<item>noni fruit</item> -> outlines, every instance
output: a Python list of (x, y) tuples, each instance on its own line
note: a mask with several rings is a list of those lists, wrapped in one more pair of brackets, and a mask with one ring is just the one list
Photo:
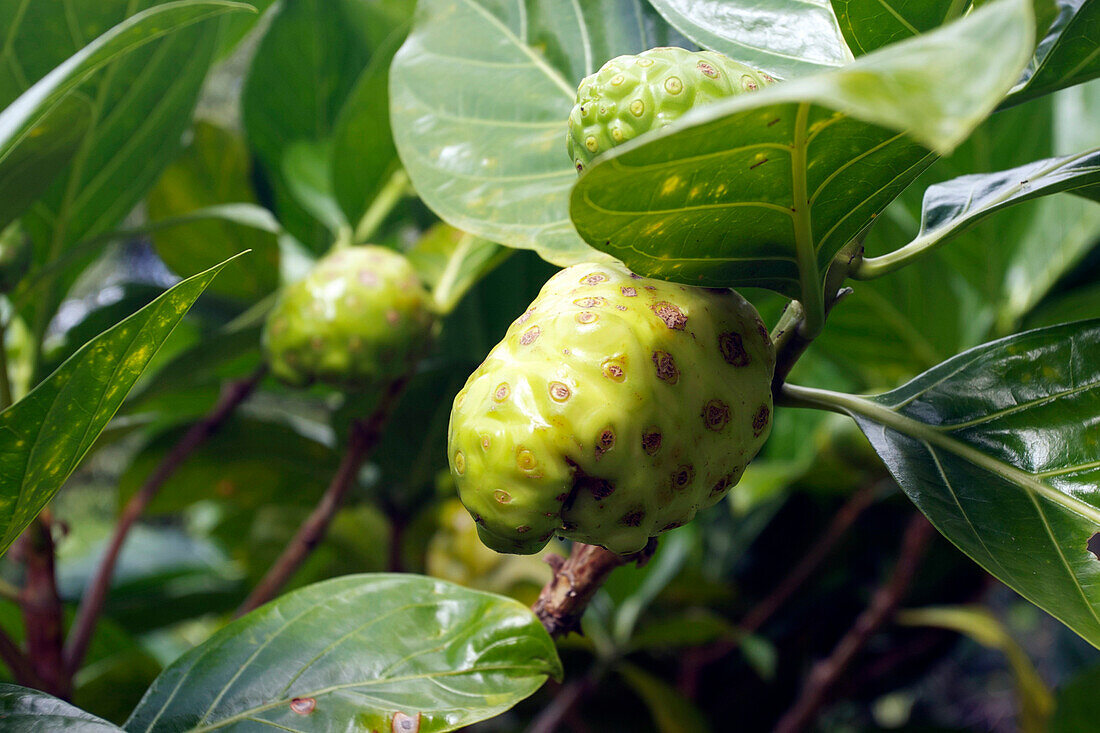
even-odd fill
[(702, 289), (638, 277), (619, 265), (599, 263), (572, 266), (553, 276), (455, 397), (449, 425), (449, 461), (461, 499), (477, 523), (482, 541), (499, 552), (537, 553), (554, 534), (624, 554), (641, 550), (651, 536), (689, 522), (699, 509), (716, 503), (734, 485), (769, 435), (772, 418), (771, 382), (775, 360), (774, 346), (754, 307), (734, 291)]
[(691, 52), (678, 47), (660, 47), (637, 54), (616, 57), (581, 82), (569, 119), (568, 152), (578, 172), (582, 172), (595, 156), (644, 133), (667, 125), (695, 107), (757, 89), (775, 80), (768, 75), (712, 51)]
[(425, 353), (437, 322), (430, 298), (407, 259), (400, 254), (381, 246), (341, 248), (319, 260), (307, 276), (285, 288), (268, 318), (263, 339), (272, 373), (287, 383), (301, 387), (316, 381), (343, 388), (368, 388), (402, 376)]

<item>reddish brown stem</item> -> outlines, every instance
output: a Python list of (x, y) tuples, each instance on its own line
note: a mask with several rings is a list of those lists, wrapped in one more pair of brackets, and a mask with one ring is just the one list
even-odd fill
[(42, 690), (63, 699), (70, 699), (72, 695), (72, 676), (68, 674), (63, 661), (63, 605), (57, 590), (55, 566), (55, 549), (52, 534), (52, 520), (47, 509), (27, 529), (22, 536), (18, 553), (25, 566), (25, 581), (20, 598), (26, 632), (27, 654), (31, 668)]
[[(863, 512), (874, 503), (876, 492), (874, 485), (866, 485), (852, 494), (842, 507), (834, 515), (825, 531), (795, 566), (771, 592), (768, 596), (750, 610), (738, 626), (743, 635), (750, 635), (762, 628), (803, 585), (821, 565)], [(694, 699), (697, 693), (699, 676), (703, 668), (716, 662), (740, 647), (741, 638), (690, 649), (685, 655), (679, 685), (682, 692), (690, 699)]]
[(580, 630), (580, 620), (590, 601), (614, 569), (630, 562), (638, 562), (639, 566), (649, 560), (656, 548), (656, 538), (651, 538), (646, 548), (635, 555), (624, 557), (598, 546), (575, 543), (567, 560), (551, 554), (546, 559), (554, 571), (554, 576), (543, 588), (533, 610), (552, 637), (564, 636), (571, 632)]
[(403, 392), (408, 379), (400, 379), (391, 384), (383, 395), (374, 411), (367, 419), (353, 421), (346, 450), (337, 471), (319, 502), (307, 519), (301, 524), (296, 534), (260, 582), (235, 612), (235, 617), (241, 616), (274, 598), (323, 538), (335, 514), (347, 493), (353, 485), (361, 467), (377, 443), (387, 422)]
[(122, 511), (107, 549), (83, 596), (65, 648), (64, 661), (69, 674), (75, 674), (83, 660), (107, 596), (120, 553), (132, 527), (144, 512), (164, 484), (194, 451), (215, 434), (234, 412), (254, 391), (266, 373), (266, 366), (262, 366), (247, 378), (230, 382), (224, 386), (218, 401), (207, 415), (188, 430), (164, 458), (137, 493), (132, 496)]
[(0, 658), (8, 667), (17, 683), (24, 686), (42, 689), (44, 684), (39, 678), (23, 651), (4, 631), (0, 630)]
[(911, 520), (904, 534), (898, 560), (891, 575), (885, 583), (877, 589), (869, 605), (857, 618), (854, 624), (833, 649), (829, 657), (815, 664), (805, 682), (798, 698), (777, 724), (774, 733), (795, 733), (806, 729), (815, 718), (838, 682), (873, 635), (893, 617), (906, 594), (925, 554), (929, 542), (934, 534), (933, 528), (923, 516), (918, 514)]

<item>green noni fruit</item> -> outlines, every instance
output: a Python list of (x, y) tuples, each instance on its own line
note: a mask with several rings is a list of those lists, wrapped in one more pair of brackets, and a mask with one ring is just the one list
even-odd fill
[(769, 75), (711, 51), (692, 52), (676, 47), (660, 47), (635, 55), (623, 55), (609, 61), (595, 73), (585, 78), (579, 86), (576, 101), (569, 118), (568, 152), (578, 171), (583, 171), (595, 156), (651, 130), (665, 126), (695, 107), (757, 89), (774, 81)]
[(272, 373), (289, 384), (303, 386), (316, 381), (343, 388), (367, 388), (403, 376), (426, 351), (437, 323), (430, 298), (405, 256), (380, 246), (341, 248), (321, 259), (305, 278), (285, 288), (267, 320), (263, 341)]
[(733, 291), (703, 289), (638, 277), (620, 265), (579, 264), (554, 275), (456, 396), (449, 425), (449, 461), (462, 501), (477, 522), (481, 539), (500, 552), (535, 553), (555, 534), (624, 554), (642, 550), (650, 537), (690, 521), (699, 509), (715, 504), (735, 484), (770, 433), (775, 352), (766, 329), (753, 306)]

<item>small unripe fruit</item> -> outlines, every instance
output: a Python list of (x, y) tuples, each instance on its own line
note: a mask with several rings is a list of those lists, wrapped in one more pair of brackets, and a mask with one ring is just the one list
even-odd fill
[(305, 278), (286, 287), (269, 316), (264, 331), (264, 345), (273, 375), (297, 387), (319, 382), (346, 389), (374, 387), (404, 375), (427, 350), (437, 323), (431, 300), (406, 257), (384, 247), (366, 246), (340, 249), (322, 258)]
[(539, 551), (554, 534), (624, 554), (641, 550), (652, 536), (690, 521), (698, 510), (722, 499), (769, 436), (772, 414), (771, 380), (775, 361), (774, 347), (754, 307), (734, 291), (702, 289), (638, 277), (620, 266), (602, 263), (575, 265), (553, 276), (455, 398), (449, 428), (449, 460), (461, 499), (477, 523), (482, 541), (497, 551), (527, 554)]
[(693, 108), (758, 89), (775, 81), (769, 75), (711, 51), (692, 52), (676, 47), (660, 47), (639, 54), (616, 57), (581, 82), (569, 120), (568, 153), (580, 173), (595, 156), (651, 130), (666, 126)]

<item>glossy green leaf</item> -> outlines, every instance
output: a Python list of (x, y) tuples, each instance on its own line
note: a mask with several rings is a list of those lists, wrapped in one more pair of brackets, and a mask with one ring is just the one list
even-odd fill
[(312, 251), (324, 251), (332, 241), (332, 236), (311, 212), (301, 206), (289, 188), (284, 169), (288, 147), (298, 142), (321, 143), (330, 139), (342, 105), (370, 59), (370, 49), (346, 14), (346, 5), (325, 0), (300, 0), (279, 6), (257, 50), (246, 78), (241, 100), (243, 122), (248, 140), (257, 155), (273, 189), (277, 214), (288, 230)]
[(703, 47), (716, 50), (736, 60), (769, 72), (780, 78), (794, 78), (827, 68), (840, 66), (851, 60), (851, 53), (846, 45), (829, 0), (782, 0), (765, 4), (743, 0), (652, 0), (652, 4), (674, 27)]
[(1067, 87), (1082, 83), (1100, 75), (1100, 0), (1056, 0), (1057, 12), (1056, 18), (1036, 49), (1034, 58), (1022, 78), (1005, 104), (1016, 104)]
[(449, 731), (498, 714), (539, 689), (548, 676), (560, 677), (561, 669), (553, 643), (531, 611), (515, 601), (416, 575), (351, 575), (313, 585), (284, 596), (233, 623), (175, 662), (158, 678), (125, 726), (128, 731), (209, 730), (241, 731), (262, 727), (302, 730), (391, 729), (396, 714), (420, 719), (420, 733)]
[(1005, 655), (1013, 674), (1020, 710), (1018, 725), (1021, 733), (1047, 733), (1047, 724), (1054, 705), (1052, 693), (1039, 674), (1027, 653), (1012, 636), (998, 618), (984, 607), (927, 607), (899, 612), (897, 620), (900, 624), (910, 626), (926, 626), (948, 629), (964, 634), (983, 646), (999, 651)]
[(91, 122), (91, 105), (87, 98), (79, 94), (70, 94), (59, 101), (53, 110), (28, 130), (23, 142), (12, 149), (0, 164), (0, 228), (5, 227), (24, 213), (29, 206), (48, 189), (54, 178), (70, 161)]
[(400, 165), (389, 122), (389, 102), (388, 89), (390, 64), (404, 37), (404, 28), (393, 33), (373, 54), (370, 63), (361, 75), (340, 112), (335, 124), (332, 164), (333, 190), (346, 219), (354, 226), (360, 222), (390, 177)]
[[(760, 286), (811, 302), (819, 301), (822, 274), (841, 247), (860, 232), (934, 159), (926, 146), (946, 153), (962, 141), (995, 106), (1029, 57), (1032, 31), (1031, 8), (1025, 0), (998, 0), (959, 22), (864, 56), (844, 68), (771, 87), (700, 109), (660, 131), (646, 134), (597, 158), (573, 189), (570, 209), (579, 233), (593, 246), (618, 258), (638, 274), (703, 286)], [(959, 66), (977, 69), (948, 86), (940, 82)]]
[(0, 414), (0, 525), (0, 551), (5, 550), (55, 494), (93, 444), (161, 345), (225, 263), (177, 284), (154, 302), (88, 343), (21, 400)]
[(882, 47), (931, 30), (960, 15), (968, 8), (969, 0), (832, 0), (832, 6), (836, 14), (842, 34), (852, 52), (857, 56), (865, 54)]
[(57, 698), (39, 691), (14, 685), (0, 683), (0, 720), (7, 730), (23, 733), (117, 733), (122, 729)]
[(968, 175), (929, 187), (924, 193), (920, 231), (914, 240), (889, 255), (865, 260), (857, 277), (874, 277), (886, 274), (904, 265), (908, 258), (939, 246), (984, 218), (1004, 208), (1046, 195), (1100, 184), (1100, 149), (1093, 149), (1073, 155), (1036, 161), (1023, 166), (994, 173)]
[(452, 226), (509, 246), (533, 249), (549, 261), (563, 266), (600, 256), (578, 239), (568, 216), (568, 192), (577, 175), (566, 151), (566, 122), (580, 80), (614, 56), (666, 44), (670, 29), (638, 0), (552, 0), (534, 5), (496, 0), (422, 0), (412, 32), (396, 56), (391, 71), (391, 122), (400, 157), (418, 193), (429, 207)]
[[(259, 208), (250, 182), (251, 164), (247, 148), (238, 133), (204, 122), (199, 122), (194, 126), (191, 140), (181, 155), (165, 171), (146, 199), (147, 212), (156, 230), (152, 239), (158, 255), (175, 272), (192, 272), (209, 267), (244, 249), (253, 250), (247, 260), (235, 262), (228, 266), (211, 286), (209, 293), (248, 304), (274, 291), (279, 283), (279, 250), (275, 231), (250, 225), (239, 217), (206, 215), (218, 212), (240, 212), (244, 206)], [(163, 223), (175, 221), (176, 226), (165, 227)], [(184, 225), (184, 219), (191, 219), (194, 224)], [(233, 208), (220, 209), (226, 202)]]
[(997, 578), (1056, 617), (1093, 644), (1100, 647), (1100, 561), (1087, 544), (1100, 530), (1100, 497), (1096, 490), (1100, 469), (1100, 433), (1096, 429), (1096, 417), (1100, 412), (1100, 321), (1087, 321), (1028, 332), (978, 347), (953, 358), (891, 392), (868, 398), (791, 386), (790, 394), (801, 401), (852, 414), (899, 484), (938, 530)]
[(420, 276), (432, 290), (433, 297), (443, 313), (450, 312), (467, 291), (485, 275), (510, 255), (511, 251), (495, 243), (456, 229), (445, 224), (439, 224), (427, 232), (407, 254)]

